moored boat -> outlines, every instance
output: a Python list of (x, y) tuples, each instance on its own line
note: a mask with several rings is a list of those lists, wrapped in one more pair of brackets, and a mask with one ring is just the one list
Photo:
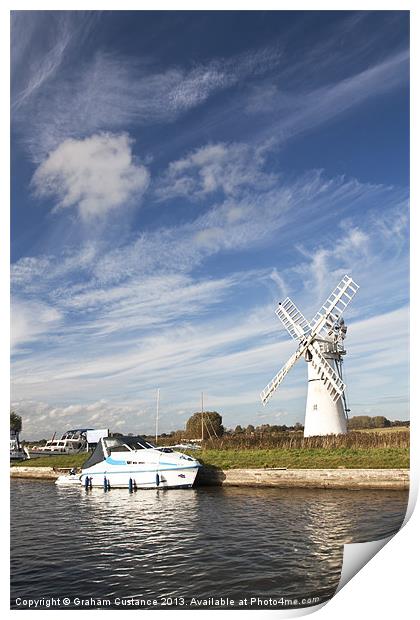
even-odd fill
[(82, 466), (81, 482), (85, 487), (122, 488), (187, 488), (192, 486), (195, 480), (200, 463), (190, 456), (174, 450), (170, 447), (155, 447), (140, 436), (121, 436), (119, 437), (103, 437), (98, 443), (94, 452)]
[(19, 433), (11, 430), (10, 433), (10, 461), (21, 461), (26, 460), (30, 458), (29, 453), (26, 447), (21, 445), (19, 438)]
[(53, 456), (67, 454), (76, 454), (86, 450), (87, 446), (87, 441), (86, 434), (89, 429), (73, 429), (65, 432), (60, 439), (52, 439), (46, 442), (45, 446), (34, 447), (29, 450), (31, 457), (42, 456)]

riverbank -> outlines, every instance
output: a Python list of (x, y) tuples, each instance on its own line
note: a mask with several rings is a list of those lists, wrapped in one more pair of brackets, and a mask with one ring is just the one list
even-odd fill
[(203, 467), (199, 472), (197, 484), (207, 485), (232, 486), (276, 487), (281, 488), (305, 488), (346, 489), (351, 490), (366, 489), (409, 490), (409, 470), (405, 469), (279, 469), (275, 468), (257, 469), (231, 469), (225, 470)]
[[(212, 467), (201, 467), (197, 479), (197, 484), (207, 486), (233, 486), (256, 487), (298, 488), (363, 489), (409, 490), (409, 469), (286, 469), (276, 468), (254, 469), (229, 469), (225, 470)], [(55, 480), (60, 475), (69, 471), (65, 468), (13, 466), (10, 474), (12, 478)]]
[[(207, 448), (202, 450), (186, 451), (200, 462), (203, 466), (225, 470), (232, 469), (256, 469), (277, 468), (300, 469), (409, 469), (409, 447), (334, 447), (327, 448), (313, 447), (284, 447), (262, 448), (227, 448), (223, 449), (213, 448)], [(52, 456), (41, 457), (24, 462), (25, 467), (55, 467), (62, 468), (81, 467), (88, 457), (87, 452), (74, 455)]]
[(351, 448), (347, 447), (333, 448), (283, 448), (255, 449), (207, 449), (202, 451), (190, 452), (190, 454), (196, 458), (206, 467), (215, 467), (223, 470), (232, 469), (278, 468), (297, 469), (337, 469), (341, 468), (350, 469), (409, 469), (409, 448), (394, 447), (382, 448)]

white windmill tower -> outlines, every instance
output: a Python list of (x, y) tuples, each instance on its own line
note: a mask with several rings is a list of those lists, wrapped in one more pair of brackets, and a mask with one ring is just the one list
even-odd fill
[(291, 336), (299, 342), (298, 348), (279, 372), (260, 394), (264, 406), (290, 370), (302, 356), (308, 363), (308, 388), (304, 432), (305, 437), (317, 435), (342, 434), (347, 433), (347, 410), (344, 391), (346, 387), (342, 379), (342, 358), (346, 353), (343, 344), (347, 329), (341, 315), (360, 287), (346, 274), (310, 323), (305, 318), (292, 301), (288, 297), (280, 304), (275, 312)]

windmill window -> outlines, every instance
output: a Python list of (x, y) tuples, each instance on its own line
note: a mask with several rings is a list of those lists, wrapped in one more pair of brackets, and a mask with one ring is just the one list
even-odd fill
[(313, 410), (317, 410), (317, 404), (314, 404), (313, 406)]

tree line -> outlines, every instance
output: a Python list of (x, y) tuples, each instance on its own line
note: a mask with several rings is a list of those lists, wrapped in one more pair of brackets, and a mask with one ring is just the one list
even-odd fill
[(379, 428), (398, 427), (402, 426), (409, 427), (411, 422), (407, 421), (402, 421), (398, 420), (392, 421), (383, 416), (373, 416), (362, 415), (351, 417), (348, 421), (348, 429), (360, 429)]
[[(245, 426), (239, 425), (232, 429), (224, 428), (222, 417), (217, 411), (206, 411), (202, 412), (195, 412), (187, 421), (185, 430), (173, 431), (169, 433), (161, 433), (160, 438), (169, 438), (173, 441), (179, 441), (183, 439), (205, 439), (227, 437), (251, 437), (272, 435), (288, 432), (303, 432), (303, 426), (299, 421), (292, 425), (275, 425), (265, 424), (257, 425), (249, 424)], [(361, 415), (348, 418), (348, 430), (388, 428), (393, 427), (409, 427), (411, 422), (398, 420), (392, 421), (383, 416), (373, 416)], [(22, 429), (22, 418), (12, 410), (10, 414), (10, 430), (19, 433)]]

